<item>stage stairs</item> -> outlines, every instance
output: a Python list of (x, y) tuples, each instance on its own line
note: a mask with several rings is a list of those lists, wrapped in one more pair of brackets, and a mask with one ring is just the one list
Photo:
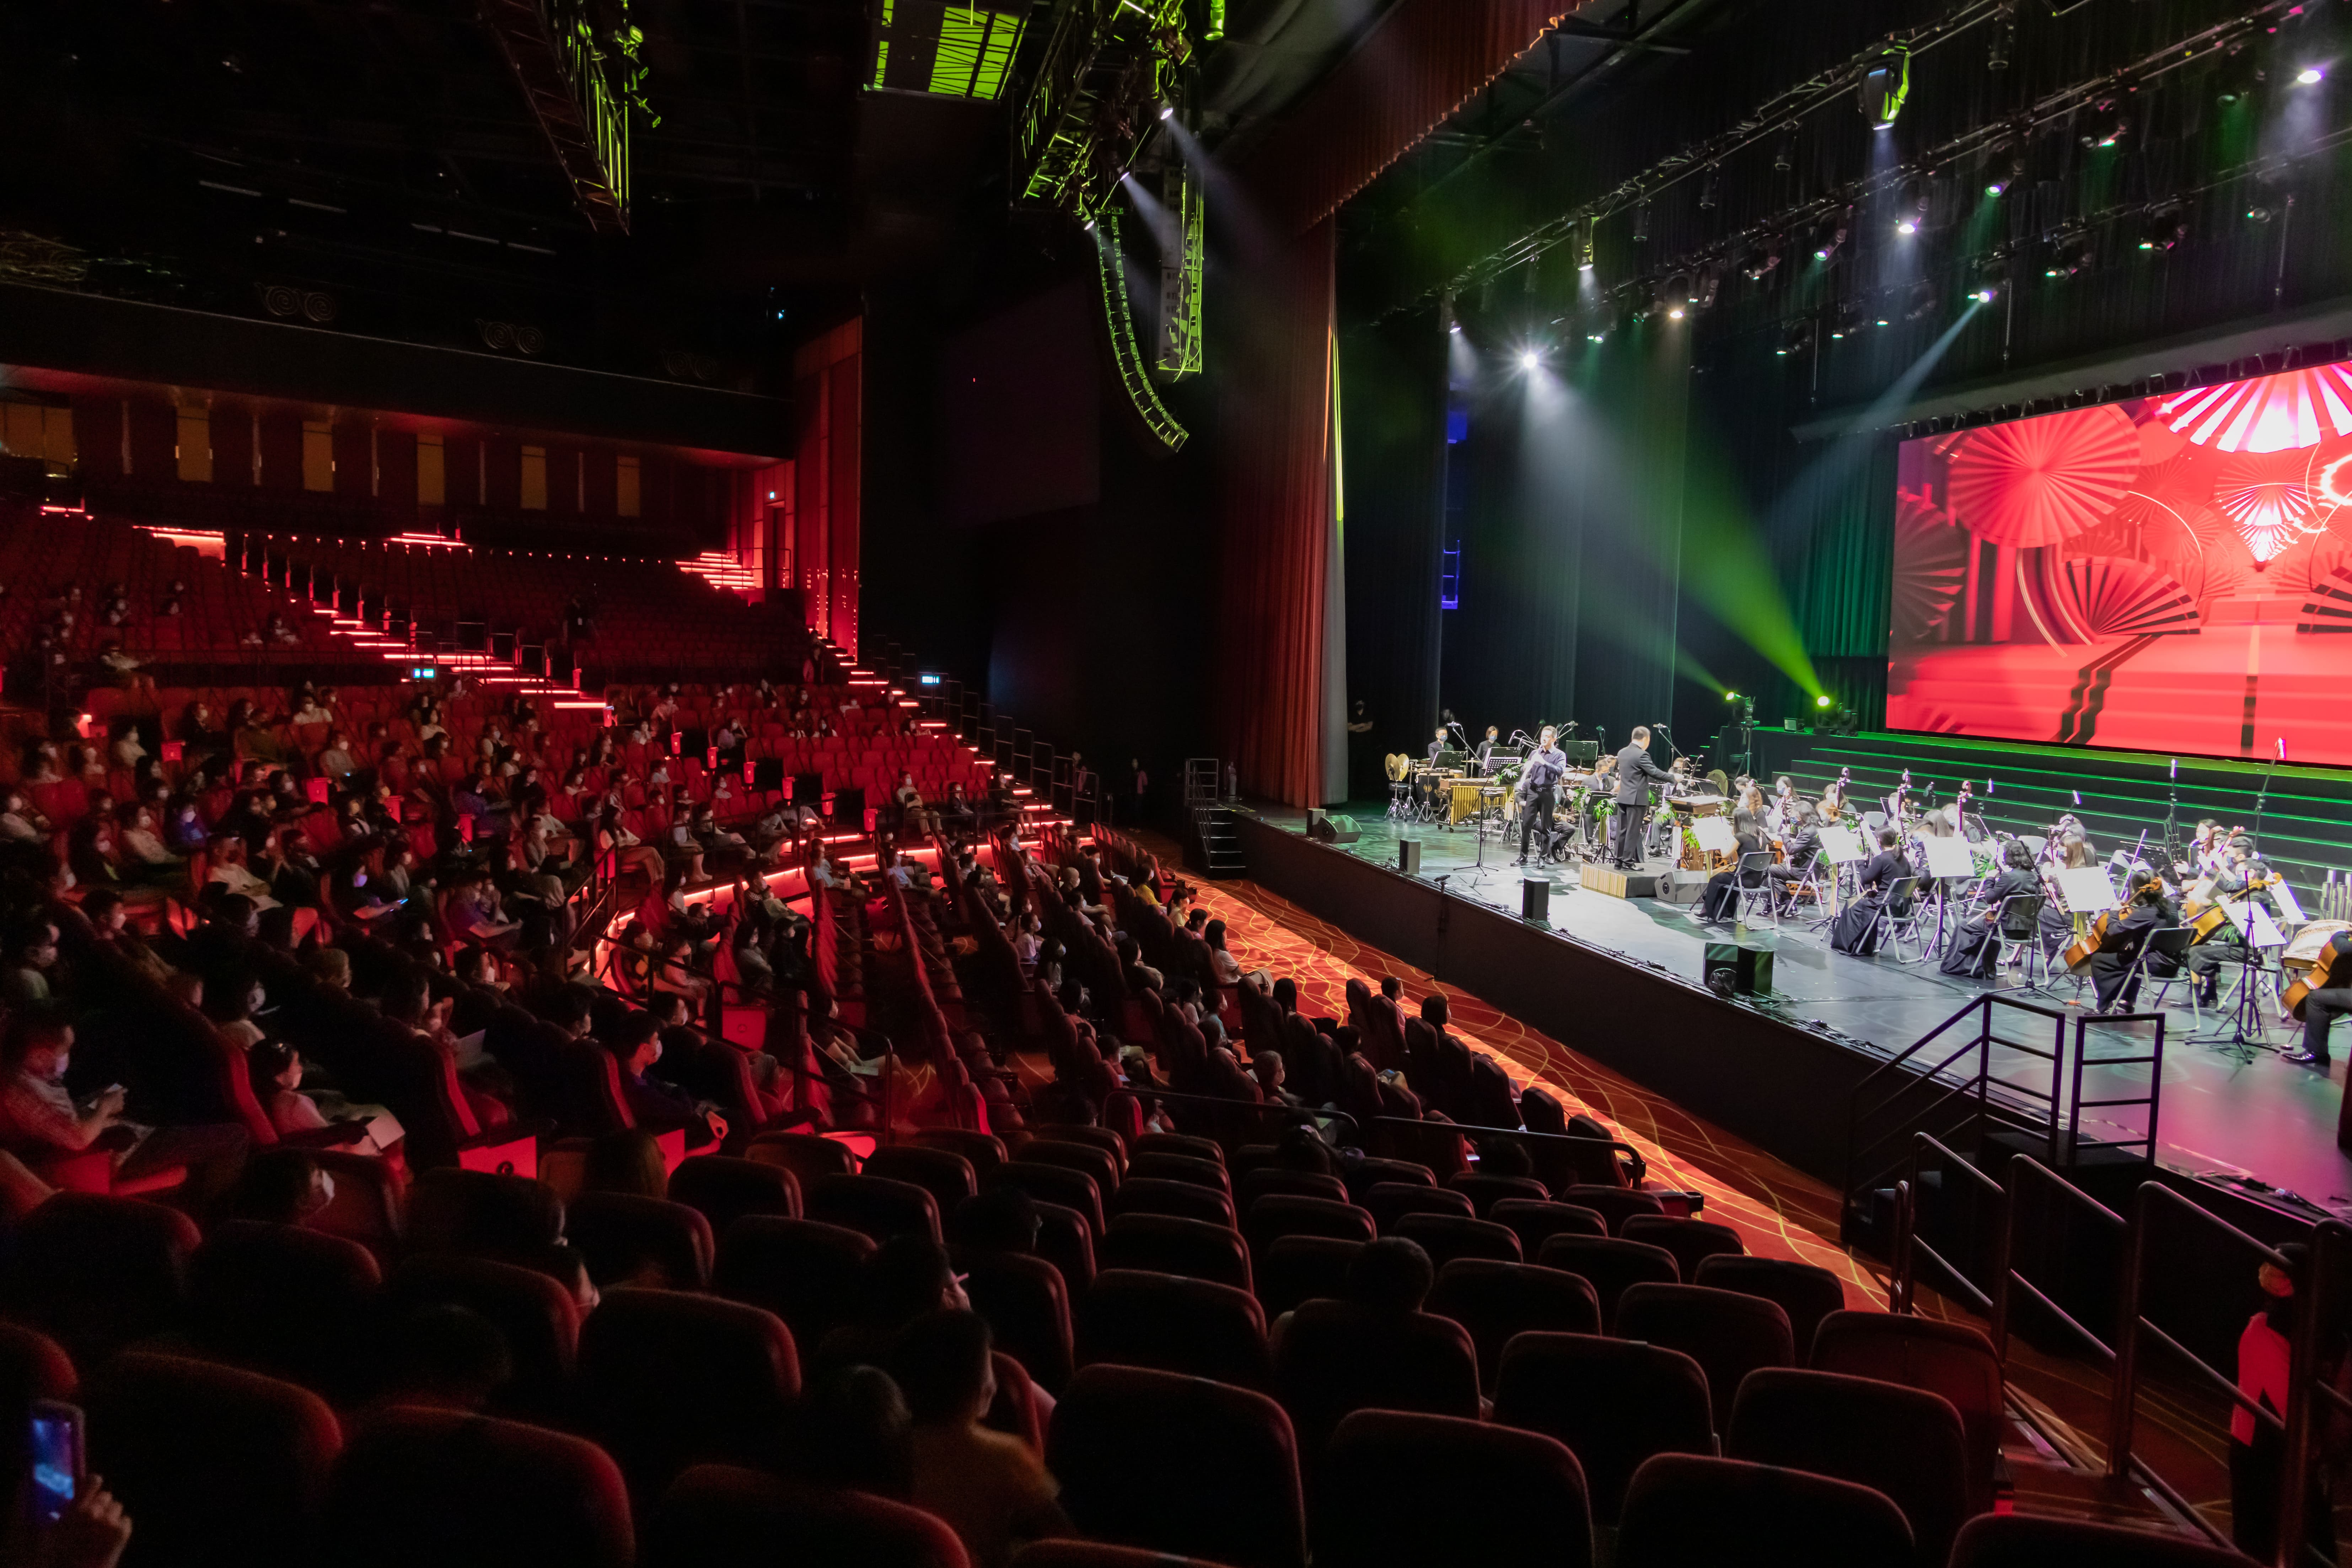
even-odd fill
[(1190, 827), (1185, 847), (1188, 866), (1210, 880), (1235, 879), (1247, 874), (1230, 806), (1222, 795), (1223, 770), (1219, 759), (1198, 757), (1186, 760), (1183, 780), (1185, 808)]

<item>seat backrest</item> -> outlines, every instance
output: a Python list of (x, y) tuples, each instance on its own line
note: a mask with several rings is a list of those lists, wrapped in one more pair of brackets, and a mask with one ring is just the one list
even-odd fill
[(1157, 1368), (1268, 1392), (1274, 1387), (1265, 1316), (1258, 1301), (1243, 1289), (1198, 1279), (1139, 1270), (1105, 1268), (1078, 1306), (1076, 1352), (1081, 1364), (1110, 1363)]
[(1485, 1217), (1510, 1227), (1519, 1237), (1523, 1255), (1531, 1261), (1537, 1258), (1543, 1243), (1555, 1234), (1605, 1237), (1608, 1225), (1597, 1211), (1578, 1205), (1549, 1201), (1507, 1198), (1495, 1203)]
[(1914, 1537), (1898, 1507), (1869, 1488), (1791, 1469), (1687, 1454), (1664, 1454), (1644, 1463), (1626, 1492), (1617, 1539), (1616, 1568), (1682, 1568), (1694, 1563), (1735, 1563), (1774, 1568), (1881, 1568), (1914, 1561)]
[(190, 1331), (204, 1350), (341, 1401), (357, 1397), (362, 1390), (381, 1273), (374, 1256), (356, 1242), (296, 1226), (233, 1220), (219, 1224), (194, 1254), (191, 1267)]
[(592, 1278), (600, 1286), (626, 1283), (652, 1284), (697, 1291), (709, 1287), (715, 1248), (709, 1224), (700, 1212), (683, 1204), (631, 1194), (591, 1192), (575, 1198), (566, 1217), (566, 1233), (572, 1246), (582, 1253)]
[(1496, 1385), (1494, 1420), (1506, 1425), (1547, 1434), (1568, 1445), (1583, 1468), (1595, 1516), (1603, 1525), (1616, 1522), (1628, 1483), (1645, 1460), (1659, 1453), (1712, 1454), (1716, 1442), (1706, 1373), (1687, 1354), (1662, 1347), (1583, 1334), (1526, 1331), (1515, 1337), (1504, 1352)]
[(1353, 1411), (1370, 1407), (1475, 1417), (1481, 1413), (1477, 1360), (1469, 1333), (1454, 1321), (1423, 1312), (1403, 1313), (1379, 1311), (1345, 1300), (1323, 1300), (1306, 1302), (1293, 1311), (1276, 1353), (1276, 1391), (1297, 1432), (1300, 1451), (1311, 1466), (1339, 1420)]
[(1286, 1236), (1276, 1239), (1254, 1258), (1255, 1291), (1271, 1319), (1292, 1310), (1307, 1300), (1343, 1296), (1349, 1269), (1366, 1243), (1362, 1240), (1314, 1236)]
[(1143, 1175), (1130, 1175), (1111, 1198), (1110, 1217), (1115, 1222), (1119, 1215), (1133, 1214), (1171, 1215), (1232, 1229), (1235, 1223), (1234, 1203), (1219, 1189), (1191, 1182)]
[(1434, 1265), (1441, 1268), (1455, 1258), (1481, 1258), (1515, 1263), (1523, 1260), (1518, 1237), (1509, 1227), (1489, 1221), (1453, 1215), (1411, 1214), (1400, 1219), (1396, 1234), (1421, 1246)]
[(1242, 1229), (1254, 1258), (1261, 1258), (1273, 1241), (1286, 1236), (1319, 1236), (1355, 1241), (1370, 1241), (1377, 1232), (1370, 1212), (1335, 1200), (1276, 1193), (1256, 1200), (1244, 1214)]
[(1231, 1180), (1221, 1160), (1210, 1160), (1185, 1153), (1140, 1146), (1131, 1158), (1124, 1180), (1129, 1181), (1144, 1178), (1179, 1181), (1207, 1187), (1231, 1196)]
[(1029, 1127), (1029, 1142), (1054, 1142), (1080, 1144), (1104, 1151), (1113, 1156), (1115, 1174), (1123, 1174), (1130, 1160), (1126, 1141), (1119, 1131), (1110, 1127), (1041, 1121)]
[[(1845, 1292), (1838, 1277), (1828, 1268), (1791, 1259), (1719, 1254), (1703, 1258), (1690, 1282), (1778, 1301), (1790, 1317), (1798, 1363), (1806, 1363), (1821, 1321), (1843, 1308)], [(1889, 1315), (1874, 1312), (1865, 1315), (1878, 1317)]]
[(905, 1234), (938, 1241), (941, 1239), (940, 1207), (930, 1190), (913, 1183), (877, 1174), (824, 1176), (808, 1184), (803, 1191), (806, 1217), (865, 1233), (880, 1244)]
[(696, 1568), (776, 1560), (779, 1542), (790, 1542), (790, 1560), (813, 1563), (856, 1563), (875, 1568), (969, 1568), (969, 1557), (954, 1532), (936, 1516), (908, 1505), (854, 1490), (803, 1485), (740, 1466), (715, 1464), (696, 1466), (679, 1476), (646, 1519), (638, 1568)]
[(791, 1332), (775, 1314), (744, 1303), (669, 1290), (625, 1288), (610, 1290), (583, 1325), (576, 1382), (581, 1415), (588, 1432), (619, 1462), (635, 1497), (650, 1499), (690, 1464), (718, 1461), (771, 1467), (782, 1459), (782, 1429), (800, 1386), (798, 1356)]
[(918, 1144), (896, 1144), (878, 1147), (866, 1160), (862, 1173), (870, 1177), (886, 1178), (922, 1187), (931, 1194), (940, 1216), (951, 1215), (959, 1205), (978, 1192), (978, 1178), (973, 1163), (962, 1153), (948, 1149)]
[[(1210, 1221), (1155, 1212), (1122, 1212), (1113, 1216), (1095, 1251), (1099, 1269), (1139, 1269), (1205, 1279), (1246, 1290), (1254, 1287), (1251, 1258), (1237, 1230)], [(1151, 1178), (1132, 1177), (1122, 1186), (1122, 1200), (1138, 1186), (1160, 1184)]]
[(1727, 1428), (1736, 1394), (1746, 1375), (1760, 1368), (1788, 1368), (1794, 1364), (1793, 1338), (1786, 1313), (1775, 1301), (1694, 1285), (1641, 1284), (1628, 1287), (1621, 1297), (1612, 1330), (1617, 1337), (1658, 1344), (1690, 1354), (1706, 1371), (1718, 1432)]
[(0, 1322), (0, 1464), (12, 1467), (8, 1473), (19, 1473), (28, 1457), (26, 1443), (29, 1406), (35, 1399), (73, 1403), (79, 1395), (79, 1383), (76, 1369), (61, 1344), (50, 1337), (22, 1324)]
[(528, 1177), (450, 1168), (420, 1172), (409, 1192), (408, 1240), (412, 1252), (445, 1252), (492, 1257), (530, 1256), (555, 1243), (564, 1233), (563, 1207), (551, 1187)]
[(631, 1568), (635, 1552), (632, 1514), (622, 1474), (607, 1453), (589, 1440), (538, 1426), (441, 1410), (402, 1408), (382, 1412), (355, 1430), (334, 1469), (325, 1527), (341, 1568), (411, 1568), (428, 1562), (439, 1568)]
[(1259, 1197), (1277, 1193), (1324, 1198), (1344, 1203), (1350, 1200), (1345, 1183), (1331, 1175), (1269, 1167), (1252, 1171), (1239, 1181), (1233, 1194), (1237, 1207), (1244, 1212)]
[(1944, 1563), (1954, 1534), (1970, 1512), (1964, 1432), (1958, 1411), (1940, 1394), (1870, 1379), (1817, 1371), (1767, 1367), (1750, 1373), (1741, 1386), (1724, 1436), (1726, 1455), (1832, 1477), (1873, 1488), (1895, 1501), (1910, 1525), (1922, 1565)]
[(1033, 1137), (1013, 1151), (1019, 1163), (1050, 1165), (1084, 1173), (1094, 1180), (1097, 1192), (1106, 1199), (1116, 1190), (1123, 1173), (1123, 1157), (1097, 1145), (1059, 1137)]
[(1548, 1436), (1454, 1417), (1384, 1411), (1359, 1411), (1342, 1421), (1327, 1451), (1315, 1516), (1315, 1560), (1319, 1568), (1416, 1568), (1437, 1563), (1543, 1564), (1549, 1568), (1587, 1568), (1594, 1561), (1592, 1527), (1582, 1470), (1566, 1447)]
[(1382, 1182), (1370, 1184), (1362, 1194), (1360, 1205), (1373, 1215), (1380, 1235), (1396, 1234), (1399, 1223), (1409, 1215), (1430, 1214), (1475, 1217), (1475, 1206), (1469, 1194), (1432, 1184), (1400, 1182)]
[(547, 1415), (568, 1394), (576, 1359), (581, 1311), (571, 1292), (548, 1273), (519, 1265), (452, 1254), (412, 1256), (395, 1268), (382, 1294), (389, 1321), (427, 1306), (457, 1305), (478, 1314), (499, 1331), (507, 1343), (513, 1377), (498, 1400), (498, 1410), (522, 1415)]
[(977, 1179), (1010, 1157), (1003, 1141), (993, 1134), (958, 1128), (923, 1128), (912, 1134), (911, 1142), (916, 1146), (942, 1149), (961, 1154), (971, 1164)]
[(1079, 1369), (1053, 1415), (1046, 1466), (1062, 1484), (1061, 1502), (1079, 1532), (1100, 1541), (1201, 1557), (1236, 1568), (1305, 1568), (1307, 1533), (1292, 1425), (1278, 1404), (1261, 1393), (1157, 1370), (1101, 1364)]
[(1038, 1202), (1055, 1204), (1076, 1210), (1087, 1222), (1091, 1238), (1101, 1237), (1105, 1216), (1100, 1186), (1092, 1174), (1067, 1165), (1021, 1158), (1006, 1162), (989, 1175), (990, 1186), (1014, 1186), (1029, 1193)]
[(1979, 1514), (1959, 1529), (1948, 1561), (1950, 1568), (2243, 1568), (2247, 1558), (2235, 1552), (2178, 1535), (2160, 1535), (2145, 1529), (2079, 1520), (2011, 1514)]
[(1745, 1255), (1745, 1246), (1737, 1230), (1711, 1222), (1678, 1216), (1635, 1215), (1627, 1216), (1617, 1231), (1622, 1238), (1658, 1246), (1675, 1256), (1684, 1281), (1694, 1281), (1698, 1266), (1706, 1258), (1722, 1255)]
[(1505, 1200), (1546, 1201), (1552, 1195), (1544, 1184), (1531, 1177), (1495, 1175), (1465, 1172), (1451, 1175), (1444, 1184), (1447, 1189), (1464, 1194), (1472, 1199), (1477, 1217), (1486, 1218), (1495, 1204)]
[(1037, 1202), (1036, 1206), (1040, 1221), (1036, 1255), (1053, 1263), (1061, 1271), (1067, 1287), (1073, 1293), (1083, 1290), (1096, 1275), (1095, 1249), (1098, 1237), (1081, 1211), (1053, 1202)]
[(747, 1158), (780, 1164), (793, 1171), (803, 1185), (826, 1175), (855, 1173), (858, 1163), (845, 1142), (812, 1134), (793, 1132), (764, 1132), (756, 1135), (746, 1152)]
[(1576, 1184), (1555, 1193), (1557, 1201), (1594, 1209), (1608, 1222), (1612, 1235), (1621, 1234), (1623, 1222), (1635, 1215), (1663, 1215), (1663, 1202), (1651, 1193), (1596, 1184)]
[(1589, 1281), (1574, 1275), (1533, 1265), (1476, 1258), (1458, 1258), (1441, 1266), (1426, 1308), (1431, 1313), (1454, 1320), (1468, 1331), (1477, 1352), (1482, 1387), (1493, 1391), (1506, 1345), (1519, 1332), (1538, 1331), (1598, 1335), (1601, 1330), (1598, 1298)]
[(1129, 1142), (1129, 1162), (1147, 1153), (1167, 1153), (1202, 1160), (1223, 1166), (1226, 1163), (1223, 1147), (1215, 1140), (1181, 1133), (1146, 1133)]
[(1369, 1156), (1349, 1164), (1345, 1178), (1356, 1201), (1362, 1204), (1365, 1195), (1375, 1185), (1390, 1183), (1425, 1187), (1436, 1187), (1438, 1179), (1431, 1166), (1416, 1162), (1375, 1156)]
[(135, 1523), (133, 1544), (122, 1560), (130, 1565), (290, 1565), (310, 1563), (331, 1466), (343, 1443), (341, 1426), (322, 1398), (292, 1384), (218, 1363), (133, 1350), (118, 1356), (94, 1379), (88, 1401), (90, 1468), (104, 1478)]
[(713, 1288), (719, 1295), (772, 1310), (790, 1327), (798, 1344), (814, 1348), (829, 1332), (852, 1321), (862, 1309), (862, 1269), (877, 1245), (862, 1233), (812, 1220), (755, 1215), (740, 1219), (728, 1228), (719, 1247), (712, 1274)]
[(1545, 1239), (1536, 1258), (1539, 1265), (1580, 1275), (1592, 1284), (1601, 1304), (1604, 1325), (1613, 1322), (1620, 1298), (1630, 1286), (1645, 1283), (1677, 1283), (1680, 1279), (1679, 1268), (1671, 1254), (1659, 1247), (1613, 1237), (1594, 1237), (1570, 1233), (1559, 1233)]
[(64, 1346), (78, 1365), (94, 1367), (111, 1352), (131, 1341), (176, 1327), (185, 1313), (190, 1263), (200, 1239), (195, 1224), (177, 1209), (132, 1198), (67, 1191), (43, 1202), (21, 1222), (7, 1272), (6, 1298), (13, 1316), (50, 1335)]
[(669, 1174), (666, 1194), (669, 1199), (701, 1212), (715, 1237), (722, 1234), (734, 1220), (751, 1213), (796, 1217), (802, 1214), (802, 1196), (798, 1181), (788, 1167), (720, 1154), (698, 1154), (682, 1161)]
[(1816, 1333), (1811, 1364), (1815, 1370), (1868, 1378), (1937, 1394), (1950, 1403), (1959, 1415), (1966, 1438), (1970, 1510), (1980, 1512), (1992, 1507), (1997, 1463), (2006, 1415), (2001, 1364), (1990, 1340), (1972, 1325), (1879, 1312), (1836, 1310), (1824, 1316)]
[(1100, 1542), (1056, 1539), (1033, 1542), (1013, 1552), (1011, 1568), (1219, 1568), (1201, 1559)]
[(996, 1348), (1017, 1360), (1036, 1384), (1058, 1397), (1074, 1365), (1072, 1310), (1066, 1285), (1059, 1270), (1045, 1259), (1033, 1256), (987, 1252), (961, 1247), (953, 1249), (956, 1267), (963, 1273), (965, 1290), (974, 1310), (988, 1321)]

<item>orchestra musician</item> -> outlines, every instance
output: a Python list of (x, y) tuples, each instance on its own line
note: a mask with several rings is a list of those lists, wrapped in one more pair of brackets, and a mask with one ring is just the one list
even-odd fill
[(1779, 839), (1784, 860), (1767, 868), (1767, 879), (1775, 885), (1776, 898), (1793, 900), (1793, 886), (1806, 879), (1820, 854), (1820, 831), (1811, 808), (1806, 801), (1791, 795), (1780, 818)]
[(1477, 766), (1481, 774), (1491, 775), (1501, 763), (1509, 760), (1511, 752), (1501, 742), (1497, 726), (1491, 725), (1486, 728), (1484, 739), (1476, 752)]
[(1906, 768), (1897, 785), (1881, 800), (1880, 805), (1889, 823), (1899, 826), (1904, 822), (1912, 784), (1911, 770)]
[(1717, 923), (1729, 918), (1738, 906), (1734, 884), (1753, 889), (1765, 884), (1766, 879), (1763, 871), (1751, 866), (1749, 858), (1767, 849), (1759, 820), (1746, 820), (1737, 829), (1737, 847), (1733, 867), (1709, 877), (1701, 902), (1701, 921)]
[(1441, 752), (1446, 749), (1448, 741), (1448, 732), (1446, 727), (1441, 724), (1434, 730), (1434, 737), (1427, 751), (1427, 761), (1432, 766), (1435, 764)]
[(1878, 831), (1879, 849), (1862, 868), (1858, 898), (1840, 912), (1830, 931), (1832, 949), (1859, 957), (1875, 952), (1883, 929), (1879, 917), (1882, 911), (1897, 918), (1908, 912), (1909, 900), (1907, 894), (1899, 904), (1894, 901), (1895, 891), (1912, 878), (1911, 868), (1897, 849), (1902, 836), (1893, 826)]
[(2086, 962), (2096, 996), (2098, 1013), (2133, 1010), (2142, 975), (2137, 962), (2141, 948), (2156, 931), (2179, 926), (2179, 912), (2153, 877), (2141, 875), (2147, 868), (2137, 868), (2134, 879), (2137, 889), (2121, 916), (2110, 914), (2103, 944)]
[[(2240, 836), (2227, 841), (2227, 863), (2200, 884), (2199, 896), (2207, 904), (2245, 902), (2257, 904), (2275, 919), (2280, 911), (2268, 888), (2273, 879), (2264, 864), (2254, 856), (2251, 839)], [(2236, 925), (2231, 922), (2190, 948), (2187, 961), (2201, 1005), (2216, 1005), (2220, 991), (2221, 965), (2251, 963), (2254, 956)]]
[(1549, 724), (1541, 730), (1537, 748), (1528, 758), (1517, 789), (1521, 805), (1522, 835), (1517, 864), (1525, 865), (1528, 858), (1530, 837), (1540, 818), (1542, 837), (1537, 841), (1538, 864), (1549, 864), (1549, 848), (1557, 799), (1556, 787), (1567, 770), (1566, 753), (1557, 743), (1557, 730)]
[(1791, 777), (1784, 774), (1777, 778), (1773, 794), (1768, 802), (1766, 814), (1767, 825), (1772, 833), (1779, 835), (1784, 832), (1790, 809), (1798, 801)]
[(1633, 870), (1639, 865), (1647, 817), (1651, 784), (1672, 785), (1675, 775), (1657, 766), (1647, 750), (1652, 733), (1646, 726), (1638, 726), (1630, 732), (1630, 743), (1615, 756), (1616, 781), (1610, 830), (1611, 859), (1620, 870)]
[(2214, 818), (2200, 818), (2196, 825), (2185, 858), (2176, 859), (2173, 868), (2176, 878), (2184, 883), (2215, 874), (2227, 864), (2225, 836)]
[(1969, 912), (1956, 926), (1939, 969), (1948, 975), (1980, 979), (1990, 975), (2000, 949), (1996, 939), (2007, 900), (2029, 893), (2039, 899), (2042, 891), (2031, 852), (2022, 842), (2012, 839), (2002, 847), (2002, 869), (1981, 888)]
[(2304, 1046), (2302, 1051), (2286, 1053), (2284, 1060), (2326, 1071), (2331, 1067), (2328, 1035), (2335, 1020), (2352, 1013), (2352, 933), (2339, 931), (2331, 938), (2321, 960), (2329, 964), (2328, 984), (2306, 992), (2304, 1002)]
[(1843, 819), (1847, 810), (1845, 782), (1842, 779), (1832, 781), (1825, 786), (1818, 808), (1822, 824), (1825, 826), (1840, 824)]
[(1731, 818), (1735, 834), (1753, 833), (1760, 839), (1768, 836), (1766, 802), (1761, 793), (1751, 782), (1740, 787)]

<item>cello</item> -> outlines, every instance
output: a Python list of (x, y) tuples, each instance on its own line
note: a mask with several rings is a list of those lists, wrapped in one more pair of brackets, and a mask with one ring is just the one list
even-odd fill
[[(2329, 988), (2331, 982), (2331, 963), (2347, 950), (2336, 947), (2336, 939), (2332, 937), (2313, 963), (2290, 984), (2281, 999), (2282, 1006), (2298, 1021), (2305, 1020), (2305, 1003), (2312, 991)], [(2337, 938), (2346, 934), (2338, 931)]]

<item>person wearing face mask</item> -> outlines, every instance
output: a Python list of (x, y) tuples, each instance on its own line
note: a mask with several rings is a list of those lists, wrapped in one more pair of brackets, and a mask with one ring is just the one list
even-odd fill
[(76, 1034), (65, 1014), (50, 1006), (23, 1010), (12, 1022), (0, 1048), (0, 1145), (37, 1166), (95, 1148), (110, 1150), (118, 1177), (130, 1181), (176, 1165), (187, 1168), (189, 1195), (201, 1205), (233, 1182), (249, 1142), (245, 1128), (236, 1123), (150, 1128), (124, 1117), (125, 1093), (113, 1085), (79, 1101), (65, 1086)]
[(711, 1102), (699, 1100), (672, 1082), (652, 1076), (652, 1069), (663, 1058), (662, 1023), (656, 1014), (638, 1010), (614, 1026), (611, 1049), (619, 1061), (624, 1096), (638, 1126), (655, 1131), (682, 1127), (689, 1151), (717, 1144), (725, 1138), (728, 1123)]
[(51, 828), (47, 818), (33, 807), (24, 791), (12, 787), (5, 791), (4, 803), (0, 803), (0, 839), (24, 843), (45, 843), (50, 836)]
[(126, 880), (163, 883), (178, 879), (184, 866), (184, 858), (173, 852), (163, 842), (153, 809), (142, 802), (124, 806), (119, 837), (121, 869)]

